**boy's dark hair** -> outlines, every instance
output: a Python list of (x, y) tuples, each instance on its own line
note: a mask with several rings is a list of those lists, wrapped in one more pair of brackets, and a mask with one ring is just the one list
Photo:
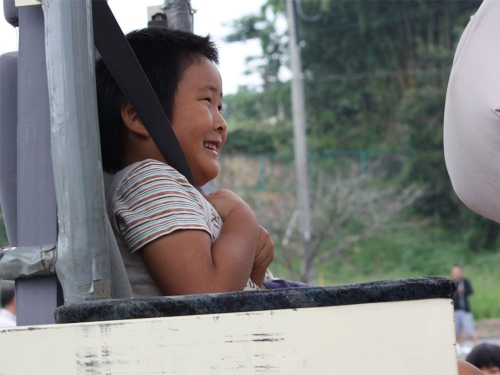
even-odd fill
[(480, 369), (483, 367), (491, 368), (492, 367), (500, 367), (500, 346), (492, 344), (484, 343), (476, 346), (469, 354), (465, 360)]
[(0, 301), (1, 307), (5, 307), (9, 305), (13, 300), (15, 296), (15, 288), (13, 284), (11, 285), (7, 285), (3, 287), (0, 293)]
[[(204, 57), (218, 65), (218, 52), (216, 47), (209, 36), (203, 37), (187, 32), (162, 28), (149, 28), (134, 31), (127, 34), (127, 38), (154, 90), (169, 120), (172, 121), (174, 95), (184, 72), (191, 64)], [(122, 137), (124, 126), (121, 116), (121, 110), (128, 102), (102, 59), (98, 59), (96, 63), (96, 77), (98, 110), (103, 168), (106, 172), (114, 174), (120, 170), (123, 153)]]

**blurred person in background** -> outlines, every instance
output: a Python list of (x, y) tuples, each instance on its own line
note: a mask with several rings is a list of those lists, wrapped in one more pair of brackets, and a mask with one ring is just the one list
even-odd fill
[(465, 360), (478, 368), (486, 375), (500, 375), (500, 346), (492, 344), (484, 343), (476, 346), (469, 354)]
[(451, 271), (453, 279), (457, 285), (457, 290), (453, 298), (454, 306), (454, 312), (456, 335), (457, 344), (462, 345), (463, 340), (462, 331), (465, 331), (465, 334), (472, 339), (476, 346), (478, 342), (477, 334), (475, 330), (473, 316), (470, 310), (468, 298), (473, 292), (470, 281), (462, 276), (462, 267), (457, 264), (453, 266)]
[(8, 284), (1, 289), (0, 296), (0, 302), (2, 307), (0, 310), (0, 327), (9, 327), (16, 326), (16, 306), (15, 289), (14, 284)]

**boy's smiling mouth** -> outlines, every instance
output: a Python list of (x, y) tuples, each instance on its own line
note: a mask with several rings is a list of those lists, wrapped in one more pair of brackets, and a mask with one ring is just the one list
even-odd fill
[(217, 143), (213, 142), (204, 142), (203, 144), (205, 148), (206, 148), (216, 153), (217, 153), (218, 145)]

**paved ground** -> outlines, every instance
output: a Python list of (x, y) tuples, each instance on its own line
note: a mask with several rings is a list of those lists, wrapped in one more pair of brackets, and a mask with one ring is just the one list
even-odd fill
[(480, 338), (499, 337), (500, 337), (500, 319), (486, 319), (479, 322), (476, 322), (476, 329)]

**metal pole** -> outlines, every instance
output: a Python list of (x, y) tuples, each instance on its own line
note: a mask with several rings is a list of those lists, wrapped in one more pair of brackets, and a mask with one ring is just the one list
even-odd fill
[(64, 0), (43, 0), (43, 9), (45, 17), (46, 52), (51, 118), (51, 137), (52, 155), (57, 201), (59, 233), (58, 238), (58, 257), (56, 265), (57, 274), (63, 288), (65, 303), (96, 299), (111, 298), (110, 266), (108, 249), (112, 246), (105, 206), (98, 126), (97, 105), (95, 97), (94, 57), (91, 0), (68, 1)]
[[(305, 251), (302, 263), (302, 268), (303, 272), (307, 270), (312, 257), (311, 238), (311, 217), (309, 197), (308, 167), (307, 154), (305, 104), (302, 67), (300, 51), (297, 35), (294, 0), (287, 0), (288, 27), (289, 33), (289, 41), (292, 70), (292, 99), (294, 130), (294, 141), (295, 161), (297, 180), (297, 195), (300, 214), (301, 233)], [(310, 282), (311, 275), (302, 275), (302, 278)]]
[(176, 30), (180, 30), (184, 31), (193, 32), (193, 16), (194, 12), (191, 6), (191, 0), (165, 0), (161, 7), (164, 11), (167, 17), (167, 24), (169, 29)]

